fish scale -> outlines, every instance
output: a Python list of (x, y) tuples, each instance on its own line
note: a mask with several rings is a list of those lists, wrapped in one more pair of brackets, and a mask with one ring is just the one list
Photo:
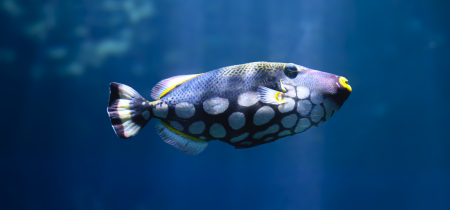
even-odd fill
[[(162, 81), (155, 86), (152, 91), (152, 98), (157, 100), (152, 102), (146, 100), (130, 87), (117, 83), (111, 83), (111, 91), (108, 112), (116, 134), (122, 138), (129, 138), (137, 134), (140, 129), (152, 118), (160, 120), (156, 125), (158, 133), (165, 142), (188, 154), (197, 154), (203, 151), (211, 140), (219, 140), (227, 143), (237, 148), (248, 148), (275, 141), (281, 138), (303, 132), (313, 126), (318, 126), (330, 118), (339, 109), (349, 96), (352, 90), (345, 78), (332, 74), (310, 69), (296, 64), (288, 63), (255, 62), (221, 68), (198, 75), (184, 75), (172, 77)], [(126, 113), (133, 113), (132, 117)]]

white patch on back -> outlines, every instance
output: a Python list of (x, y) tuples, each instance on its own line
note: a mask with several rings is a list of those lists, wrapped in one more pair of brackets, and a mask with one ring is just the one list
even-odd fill
[(276, 124), (275, 124), (271, 126), (267, 129), (266, 130), (255, 133), (253, 136), (254, 139), (261, 139), (264, 135), (271, 134), (278, 132), (279, 128), (280, 127)]
[(168, 105), (165, 103), (162, 103), (158, 104), (152, 109), (153, 113), (156, 117), (162, 118), (166, 118), (168, 113)]
[(230, 126), (235, 130), (237, 130), (241, 128), (245, 125), (246, 120), (245, 115), (241, 112), (235, 112), (231, 114), (228, 119)]
[(205, 127), (205, 123), (202, 121), (198, 121), (193, 123), (189, 126), (189, 128), (188, 129), (190, 133), (195, 134), (200, 134), (204, 131)]
[(278, 108), (281, 113), (285, 113), (293, 110), (295, 106), (295, 100), (291, 98), (284, 98), (285, 103), (278, 106)]
[(315, 123), (319, 122), (324, 115), (324, 110), (322, 106), (318, 105), (317, 105), (312, 109), (311, 114), (311, 121)]
[(311, 97), (310, 98), (312, 103), (317, 104), (318, 104), (322, 103), (324, 98), (323, 99), (323, 95), (320, 92), (316, 91), (315, 91), (311, 93)]
[(247, 132), (243, 134), (236, 137), (230, 139), (230, 142), (234, 143), (237, 142), (241, 141), (245, 139), (249, 136), (249, 133)]
[(311, 124), (309, 120), (306, 118), (301, 118), (298, 123), (294, 131), (295, 133), (299, 133), (304, 131), (308, 129), (309, 128)]
[(291, 131), (290, 130), (286, 130), (281, 132), (277, 135), (281, 137), (286, 136), (291, 134)]
[(225, 112), (229, 105), (229, 103), (228, 99), (219, 97), (215, 97), (213, 98), (207, 99), (207, 100), (203, 102), (203, 107), (205, 111), (209, 114), (214, 115), (220, 114), (224, 112)]
[(249, 91), (251, 92), (246, 92), (239, 95), (238, 98), (238, 105), (246, 107), (251, 106), (257, 103), (260, 99), (259, 94), (256, 92), (255, 92)]
[(150, 116), (150, 112), (147, 110), (142, 113), (142, 117), (146, 120), (148, 120)]
[(254, 116), (253, 120), (254, 124), (258, 126), (263, 125), (267, 123), (274, 118), (275, 114), (275, 112), (271, 107), (267, 106), (264, 106), (257, 110), (257, 111)]
[(292, 128), (295, 124), (297, 120), (297, 114), (293, 114), (286, 116), (283, 118), (282, 118), (281, 122), (283, 126), (283, 127), (288, 128)]
[(195, 113), (195, 108), (193, 104), (185, 102), (181, 102), (183, 103), (177, 104), (175, 106), (175, 112), (178, 117), (186, 119), (192, 117)]
[(301, 116), (307, 116), (309, 114), (312, 107), (312, 105), (310, 101), (306, 100), (300, 100), (299, 102), (298, 100), (297, 108), (297, 112), (299, 112)]
[(297, 97), (300, 99), (306, 99), (309, 95), (310, 94), (310, 90), (307, 88), (302, 86), (298, 86), (297, 89)]
[(170, 121), (170, 126), (177, 130), (182, 131), (184, 130), (184, 127), (179, 123), (175, 121)]
[(213, 124), (210, 128), (210, 131), (209, 131), (212, 136), (216, 138), (224, 138), (226, 135), (226, 131), (224, 127), (220, 124), (218, 123)]
[(325, 120), (328, 120), (332, 115), (334, 110), (334, 112), (335, 112), (339, 110), (339, 107), (335, 101), (330, 98), (328, 98), (323, 101), (323, 103), (325, 108), (326, 114)]

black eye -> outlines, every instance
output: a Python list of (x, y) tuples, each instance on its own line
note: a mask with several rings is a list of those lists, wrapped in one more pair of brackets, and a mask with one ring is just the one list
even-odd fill
[(293, 64), (287, 64), (284, 69), (284, 73), (288, 78), (293, 79), (298, 75), (298, 71), (296, 66)]

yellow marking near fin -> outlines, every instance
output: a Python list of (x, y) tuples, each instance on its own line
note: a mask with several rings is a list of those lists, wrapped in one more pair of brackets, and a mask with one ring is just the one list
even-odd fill
[(275, 95), (275, 100), (280, 102), (284, 104), (285, 102), (282, 98), (281, 96), (283, 96), (281, 94), (283, 93), (281, 92), (277, 92)]
[(159, 97), (159, 99), (160, 99), (169, 92), (183, 83), (187, 81), (200, 75), (202, 74), (198, 74), (196, 75), (192, 75), (191, 77), (187, 77), (187, 78), (172, 86), (166, 89)]
[(352, 88), (351, 87), (348, 83), (348, 80), (344, 77), (340, 77), (339, 79), (339, 83), (350, 92), (352, 92)]
[(173, 128), (165, 123), (161, 121), (162, 124), (167, 128), (173, 132), (174, 132), (180, 135), (196, 141), (205, 142), (209, 142), (198, 138), (197, 138), (187, 135)]

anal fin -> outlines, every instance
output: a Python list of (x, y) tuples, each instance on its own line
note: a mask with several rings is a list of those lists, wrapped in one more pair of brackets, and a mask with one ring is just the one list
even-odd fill
[(200, 153), (206, 148), (209, 142), (189, 136), (175, 129), (163, 122), (160, 121), (156, 123), (156, 129), (158, 133), (164, 141), (165, 142), (171, 145), (187, 154), (196, 155)]

